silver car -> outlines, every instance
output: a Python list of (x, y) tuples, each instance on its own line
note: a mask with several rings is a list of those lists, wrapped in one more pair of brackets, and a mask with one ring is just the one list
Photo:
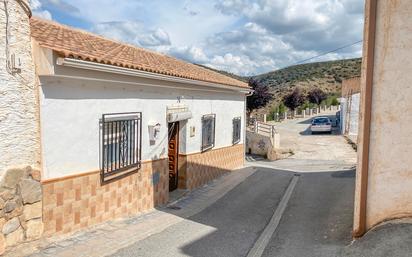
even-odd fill
[(310, 129), (312, 133), (317, 132), (326, 132), (331, 133), (332, 131), (332, 121), (327, 117), (317, 117), (313, 119), (311, 124)]

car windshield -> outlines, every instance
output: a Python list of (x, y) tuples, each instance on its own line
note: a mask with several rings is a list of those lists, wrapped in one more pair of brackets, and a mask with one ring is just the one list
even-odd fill
[(328, 123), (329, 121), (329, 119), (327, 118), (318, 118), (313, 120), (313, 124), (319, 124)]

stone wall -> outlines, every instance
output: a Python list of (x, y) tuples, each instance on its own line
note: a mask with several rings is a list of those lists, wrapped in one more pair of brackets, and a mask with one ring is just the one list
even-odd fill
[(4, 252), (6, 247), (14, 246), (20, 242), (34, 240), (40, 238), (43, 232), (42, 213), (42, 190), (40, 180), (40, 172), (29, 167), (19, 169), (9, 169), (4, 175), (0, 184), (0, 232), (0, 254)]
[[(40, 175), (40, 146), (37, 85), (32, 56), (29, 20), (28, 15), (17, 1), (2, 1), (0, 5), (0, 30), (2, 35), (0, 41), (0, 162), (0, 254), (4, 252), (5, 248), (21, 242), (39, 238), (43, 232)], [(5, 63), (12, 63), (12, 56), (15, 56), (16, 69)]]
[[(16, 1), (8, 1), (7, 7), (8, 19), (8, 37), (9, 43), (7, 48), (6, 43), (6, 38), (4, 34), (6, 30), (6, 11), (3, 2), (0, 5), (0, 30), (2, 35), (0, 38), (0, 137), (0, 178), (6, 170), (15, 167), (19, 167), (32, 166), (36, 168), (40, 167), (40, 148), (37, 91), (33, 60), (31, 50), (30, 28), (27, 14)], [(6, 48), (9, 49), (9, 55), (7, 59), (11, 62), (11, 55), (14, 54), (16, 59), (16, 63), (21, 63), (21, 72), (13, 72), (6, 68)]]

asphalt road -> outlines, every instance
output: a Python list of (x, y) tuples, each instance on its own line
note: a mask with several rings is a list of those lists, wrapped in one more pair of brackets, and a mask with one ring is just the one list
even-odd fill
[(294, 173), (276, 171), (259, 167), (258, 170), (216, 202), (197, 214), (177, 224), (170, 227), (161, 233), (152, 236), (119, 251), (113, 255), (118, 257), (135, 256), (161, 257), (170, 256), (217, 257), (246, 256), (252, 246), (269, 221), (292, 177)]
[[(294, 149), (295, 155), (288, 159), (275, 162), (257, 161), (249, 162), (249, 166), (255, 166), (256, 171), (215, 202), (196, 214), (189, 216), (181, 216), (184, 220), (160, 232), (120, 250), (112, 256), (121, 257), (134, 256), (145, 257), (184, 256), (199, 257), (231, 257), (246, 256), (250, 253), (256, 253), (254, 249), (260, 249), (258, 253), (265, 257), (274, 256), (285, 257), (340, 256), (351, 241), (355, 176), (355, 171), (339, 171), (352, 167), (356, 160), (356, 153), (341, 136), (335, 134), (329, 135), (310, 135), (307, 130), (311, 119), (290, 120), (278, 125), (281, 136), (281, 145)], [(286, 208), (280, 203), (296, 171), (300, 176), (293, 189), (292, 194), (288, 194)], [(275, 219), (271, 219), (280, 209), (285, 210)], [(171, 214), (180, 216), (179, 212), (164, 210)], [(271, 233), (261, 233), (265, 230)], [(251, 250), (256, 243), (256, 247)]]
[[(163, 256), (224, 257), (246, 256), (270, 220), (292, 178), (295, 173), (257, 167), (257, 171), (216, 202), (197, 214), (183, 221), (168, 228), (162, 232), (151, 236), (130, 246), (120, 250), (112, 256), (120, 257), (133, 256)], [(295, 188), (278, 227), (265, 250), (263, 256), (331, 256), (350, 242), (351, 236), (354, 179), (354, 172), (334, 172), (330, 173), (306, 173), (301, 175)]]
[(277, 229), (273, 235), (262, 256), (293, 257), (301, 256), (310, 257), (324, 257), (341, 256), (342, 249), (351, 243), (351, 237), (353, 214), (353, 204), (355, 171), (337, 171), (339, 172), (307, 173), (303, 173), (300, 178), (295, 188), (294, 193), (289, 201), (288, 206)]

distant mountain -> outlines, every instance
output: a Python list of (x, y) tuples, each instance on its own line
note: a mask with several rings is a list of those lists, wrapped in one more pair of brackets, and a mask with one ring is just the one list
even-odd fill
[[(351, 59), (332, 61), (311, 63), (296, 65), (259, 75), (250, 77), (260, 82), (269, 86), (274, 94), (274, 100), (265, 108), (261, 112), (267, 112), (272, 106), (276, 106), (283, 98), (286, 94), (292, 91), (296, 87), (300, 87), (304, 93), (314, 88), (319, 88), (330, 94), (340, 94), (342, 80), (360, 76), (361, 72), (361, 58), (357, 58), (355, 59)], [(223, 71), (216, 70), (208, 67), (203, 66), (203, 67), (246, 82), (251, 78), (249, 77), (244, 77)]]

